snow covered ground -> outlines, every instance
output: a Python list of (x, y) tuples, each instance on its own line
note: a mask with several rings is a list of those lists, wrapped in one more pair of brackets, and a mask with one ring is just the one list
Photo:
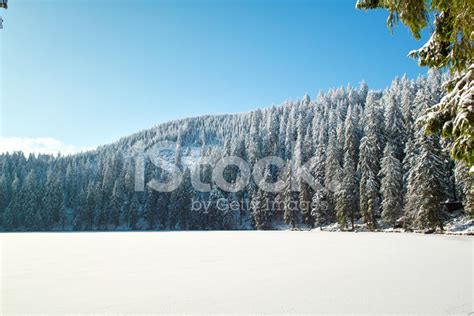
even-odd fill
[[(458, 213), (450, 219), (444, 222), (442, 231), (438, 228), (435, 230), (415, 230), (416, 233), (431, 233), (453, 235), (469, 235), (474, 236), (474, 219), (469, 216)], [(400, 233), (409, 232), (402, 228), (388, 228), (382, 221), (378, 220), (377, 223), (377, 232)], [(341, 230), (338, 223), (333, 223), (320, 228), (313, 228), (314, 231), (321, 231), (340, 232)], [(362, 219), (355, 220), (355, 230), (358, 232), (368, 232), (370, 231)], [(275, 229), (288, 230), (288, 225), (281, 225)], [(306, 227), (305, 229), (309, 230), (310, 228)]]
[(4, 314), (23, 313), (153, 313), (157, 312), (198, 313), (297, 313), (379, 314), (384, 313), (446, 314), (465, 314), (473, 311), (473, 238), (468, 236), (425, 235), (402, 233), (348, 233), (304, 231), (185, 232), (75, 233), (17, 233), (0, 235), (1, 255), (0, 311)]

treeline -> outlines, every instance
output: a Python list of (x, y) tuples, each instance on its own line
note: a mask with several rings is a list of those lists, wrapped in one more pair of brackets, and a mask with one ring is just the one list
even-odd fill
[[(371, 230), (380, 227), (402, 227), (414, 229), (428, 229), (441, 228), (446, 215), (441, 202), (448, 200), (462, 200), (465, 213), (474, 214), (474, 183), (465, 166), (452, 161), (444, 143), (436, 136), (426, 136), (415, 121), (427, 108), (437, 103), (442, 96), (441, 74), (430, 71), (428, 75), (411, 81), (405, 77), (393, 81), (390, 87), (382, 91), (370, 91), (364, 82), (357, 88), (340, 88), (321, 93), (312, 101), (307, 95), (301, 100), (243, 114), (199, 117), (165, 123), (89, 152), (68, 156), (31, 155), (26, 158), (22, 153), (0, 154), (0, 229), (5, 231), (58, 230), (135, 230), (270, 229), (287, 225), (291, 227), (314, 227), (337, 223), (343, 229), (352, 229), (357, 221), (362, 220)], [(197, 192), (191, 184), (191, 173), (197, 172), (199, 155), (217, 160), (230, 155), (241, 157), (251, 165), (263, 157), (275, 155), (293, 163), (296, 168), (269, 168), (263, 171), (267, 182), (283, 180), (286, 185), (282, 191), (275, 193), (263, 191), (252, 181), (244, 190), (233, 193), (222, 191), (211, 179), (211, 166), (199, 168), (201, 182), (212, 184), (210, 192)], [(145, 191), (136, 191), (136, 153), (149, 150), (160, 141), (176, 141), (176, 153), (166, 156), (183, 170), (184, 178), (179, 187), (171, 192), (158, 192), (145, 185)], [(317, 190), (301, 180), (299, 192), (291, 189), (289, 178), (311, 159), (310, 173), (321, 183)], [(145, 160), (145, 180), (156, 179), (166, 180), (170, 175)], [(223, 174), (230, 183), (239, 177), (239, 168), (227, 168)], [(217, 203), (224, 200), (240, 202), (238, 210), (226, 209)], [(196, 209), (197, 201), (204, 202), (207, 208)]]

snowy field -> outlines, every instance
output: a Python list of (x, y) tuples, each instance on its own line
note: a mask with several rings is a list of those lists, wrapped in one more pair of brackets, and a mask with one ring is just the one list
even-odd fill
[(373, 314), (388, 313), (436, 314), (466, 314), (473, 311), (473, 238), (464, 236), (420, 235), (416, 234), (300, 232), (283, 231), (266, 232), (245, 231), (233, 232), (32, 233), (1, 234), (1, 309), (2, 314), (39, 313), (165, 313), (340, 313)]

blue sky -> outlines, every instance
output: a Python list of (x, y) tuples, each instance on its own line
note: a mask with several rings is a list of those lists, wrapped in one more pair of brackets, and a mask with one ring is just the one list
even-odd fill
[(405, 55), (423, 44), (414, 40), (404, 26), (396, 27), (392, 35), (386, 27), (387, 12), (381, 10), (368, 12), (355, 10), (355, 0), (271, 1), (237, 1), (223, 0), (207, 1), (85, 0), (27, 1), (9, 1), (9, 9), (0, 12), (4, 20), (4, 29), (0, 31), (1, 59), (1, 133), (3, 139), (17, 137), (18, 143), (22, 139), (45, 137), (79, 148), (109, 143), (129, 134), (168, 120), (204, 114), (242, 112), (301, 97), (306, 92), (313, 96), (320, 90), (351, 84), (355, 86), (363, 79), (373, 88), (382, 89), (396, 76), (406, 72), (411, 79), (427, 71)]

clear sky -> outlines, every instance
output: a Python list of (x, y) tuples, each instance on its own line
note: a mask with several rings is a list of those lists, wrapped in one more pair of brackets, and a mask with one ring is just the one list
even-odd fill
[(308, 92), (313, 98), (319, 90), (350, 84), (356, 87), (363, 78), (371, 88), (381, 89), (387, 86), (395, 76), (407, 73), (411, 79), (427, 71), (405, 55), (423, 43), (414, 40), (404, 26), (397, 27), (392, 35), (386, 27), (387, 11), (355, 11), (355, 0), (313, 0), (221, 1), (71, 0), (42, 1), (10, 0), (8, 10), (0, 10), (5, 29), (0, 30), (1, 60), (1, 135), (10, 145), (39, 138), (66, 144), (75, 149), (109, 143), (129, 134), (168, 120), (204, 114), (242, 112), (298, 98)]

